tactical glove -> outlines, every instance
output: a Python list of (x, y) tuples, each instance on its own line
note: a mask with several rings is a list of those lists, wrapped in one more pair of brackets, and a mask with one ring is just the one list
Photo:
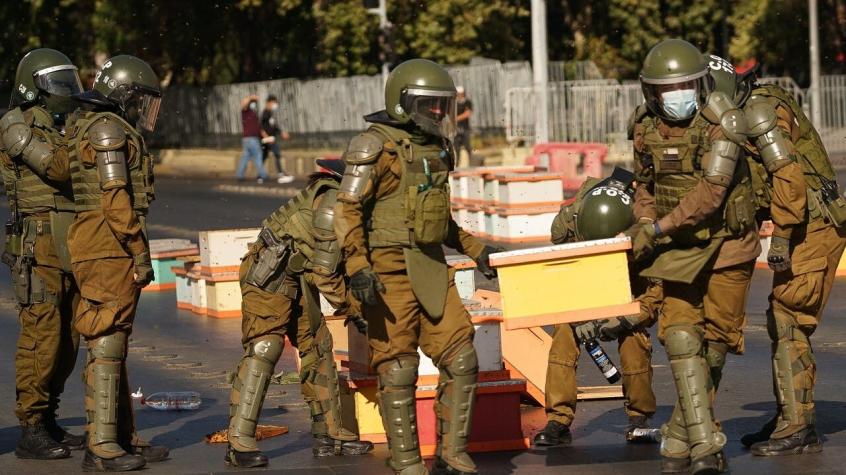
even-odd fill
[(575, 326), (574, 331), (578, 342), (591, 341), (596, 339), (599, 335), (599, 329), (602, 321), (591, 320), (593, 321), (584, 322)]
[(789, 240), (782, 237), (772, 236), (767, 261), (770, 269), (776, 272), (782, 272), (791, 269), (791, 260), (789, 250)]
[(361, 334), (367, 336), (367, 331), (368, 325), (366, 319), (360, 315), (354, 314), (347, 316), (344, 322), (344, 326), (346, 326), (351, 323), (352, 323)]
[(495, 279), (498, 275), (496, 270), (490, 266), (489, 257), (491, 254), (505, 251), (505, 249), (500, 247), (494, 247), (486, 245), (480, 255), (475, 260), (478, 270), (489, 280)]
[(599, 332), (599, 339), (603, 341), (612, 341), (617, 340), (623, 335), (632, 331), (639, 322), (639, 316), (634, 315), (630, 316), (619, 317), (601, 321)]
[(653, 253), (656, 243), (656, 225), (653, 223), (643, 223), (632, 227), (624, 233), (632, 239), (632, 257), (635, 262), (640, 261), (648, 257)]
[(372, 269), (368, 267), (355, 273), (350, 279), (350, 287), (352, 295), (360, 302), (369, 305), (375, 305), (377, 302), (377, 293), (384, 293), (386, 289)]
[(150, 283), (155, 278), (149, 251), (146, 251), (133, 257), (134, 265), (134, 276), (135, 284), (140, 287), (144, 287)]

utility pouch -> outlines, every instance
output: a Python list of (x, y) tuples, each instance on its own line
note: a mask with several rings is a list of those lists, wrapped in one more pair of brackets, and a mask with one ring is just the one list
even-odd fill
[(414, 212), (414, 238), (417, 245), (440, 245), (446, 240), (450, 216), (449, 194), (441, 188), (430, 188), (416, 193)]
[(746, 194), (742, 194), (733, 198), (726, 208), (725, 218), (726, 220), (726, 227), (733, 236), (741, 236), (754, 226), (755, 214), (755, 206), (753, 200)]
[(266, 246), (260, 250), (253, 264), (245, 277), (245, 282), (256, 287), (263, 289), (270, 292), (277, 292), (283, 281), (286, 268), (286, 262), (290, 254), (291, 249), (288, 242), (280, 242), (272, 246)]
[(18, 256), (11, 268), (11, 277), (12, 285), (16, 301), (21, 306), (25, 306), (31, 304), (31, 279), (33, 270), (31, 258), (24, 256)]
[(5, 223), (5, 238), (4, 245), (3, 262), (11, 267), (14, 263), (14, 257), (22, 255), (22, 231), (20, 225), (10, 220)]
[(824, 202), (824, 212), (829, 219), (830, 222), (835, 226), (839, 228), (846, 224), (846, 199), (839, 195), (833, 200)]

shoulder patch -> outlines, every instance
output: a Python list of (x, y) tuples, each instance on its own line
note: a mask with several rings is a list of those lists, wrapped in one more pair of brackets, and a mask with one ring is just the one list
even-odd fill
[(631, 141), (634, 137), (634, 131), (635, 125), (642, 121), (643, 118), (647, 115), (648, 111), (646, 104), (641, 104), (635, 108), (629, 119), (627, 127), (627, 138)]
[(343, 158), (347, 164), (356, 165), (372, 163), (378, 158), (383, 149), (383, 142), (372, 134), (366, 133), (362, 133), (353, 138), (350, 142), (343, 156)]
[(121, 147), (126, 143), (127, 137), (125, 129), (117, 122), (106, 117), (107, 118), (97, 118), (90, 126), (87, 131), (87, 136), (92, 147), (98, 151), (108, 151), (115, 150)]

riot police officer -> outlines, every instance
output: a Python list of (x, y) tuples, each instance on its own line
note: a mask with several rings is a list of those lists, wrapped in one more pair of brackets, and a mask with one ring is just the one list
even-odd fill
[(776, 414), (760, 431), (742, 436), (741, 442), (756, 455), (764, 456), (818, 452), (823, 449), (815, 427), (816, 419), (813, 398), (816, 369), (810, 338), (817, 326), (831, 292), (837, 267), (846, 245), (846, 206), (837, 184), (834, 169), (819, 135), (792, 95), (777, 85), (756, 83), (754, 72), (739, 79), (729, 62), (712, 55), (707, 58), (718, 87), (735, 96), (749, 124), (750, 154), (764, 178), (753, 182), (764, 219), (771, 219), (774, 227), (767, 261), (774, 273), (767, 317), (768, 332), (772, 341), (773, 385), (777, 406)]
[[(647, 328), (655, 323), (662, 296), (660, 282), (640, 278), (638, 272), (641, 265), (631, 265), (631, 277), (634, 293), (641, 305), (641, 314), (571, 325), (565, 324), (555, 326), (548, 361), (545, 389), (545, 403), (548, 422), (545, 428), (534, 437), (535, 446), (552, 446), (569, 444), (572, 438), (569, 427), (574, 419), (577, 399), (576, 369), (580, 353), (579, 342), (600, 339), (606, 341), (618, 340), (626, 411), (629, 421), (626, 436), (627, 442), (654, 442), (653, 432), (648, 429), (648, 420), (656, 411), (656, 400), (652, 389), (651, 342)], [(552, 224), (551, 239), (554, 244), (559, 244), (614, 237), (634, 224), (632, 173), (616, 168), (611, 177), (604, 180), (589, 178), (578, 190), (575, 201), (562, 207)]]
[(230, 398), (229, 447), (225, 460), (227, 464), (240, 467), (259, 467), (267, 465), (268, 459), (258, 449), (255, 437), (258, 419), (274, 367), (282, 353), (286, 334), (300, 352), (302, 392), (311, 412), (314, 456), (341, 455), (360, 455), (372, 451), (373, 443), (358, 440), (356, 435), (342, 427), (338, 376), (333, 355), (333, 343), (319, 306), (319, 294), (323, 295), (339, 314), (346, 314), (366, 334), (366, 322), (350, 307), (341, 254), (334, 231), (334, 210), (344, 163), (339, 160), (317, 160), (318, 164), (332, 173), (313, 173), (306, 188), (264, 220), (258, 240), (252, 244), (241, 265), (241, 280), (244, 355), (238, 367)]
[(634, 112), (629, 133), (634, 142), (635, 162), (639, 185), (636, 192), (635, 215), (642, 223), (633, 230), (633, 254), (637, 259), (654, 253), (656, 259), (640, 275), (663, 280), (664, 296), (659, 323), (659, 339), (666, 348), (679, 397), (671, 420), (662, 427), (662, 472), (673, 473), (690, 470), (694, 474), (720, 473), (728, 467), (723, 452), (726, 439), (714, 417), (713, 401), (727, 353), (743, 353), (744, 345), (742, 329), (745, 319), (745, 303), (756, 256), (760, 253), (750, 175), (741, 150), (746, 141), (746, 120), (728, 95), (713, 91), (708, 65), (696, 47), (684, 41), (673, 39), (657, 43), (645, 58), (640, 77), (646, 103)]
[(6, 227), (6, 244), (3, 261), (10, 265), (21, 327), (15, 358), (16, 376), (16, 414), (20, 420), (22, 435), (15, 452), (21, 458), (50, 459), (69, 457), (69, 449), (82, 449), (84, 438), (67, 432), (56, 423), (56, 413), (65, 382), (75, 365), (79, 337), (72, 327), (73, 311), (80, 296), (71, 272), (67, 249), (67, 232), (74, 215), (73, 197), (67, 174), (67, 152), (64, 130), (65, 117), (76, 108), (71, 96), (82, 91), (77, 69), (62, 52), (43, 48), (31, 51), (20, 61), (16, 75), (10, 110), (0, 120), (0, 138), (2, 142), (2, 174), (12, 216)]
[(169, 453), (165, 447), (152, 446), (140, 438), (136, 431), (126, 367), (127, 345), (135, 316), (140, 292), (154, 277), (146, 232), (146, 216), (153, 194), (152, 160), (139, 129), (153, 131), (158, 116), (161, 94), (157, 77), (148, 64), (133, 56), (121, 55), (108, 59), (96, 75), (93, 89), (76, 97), (91, 105), (91, 110), (77, 112), (67, 134), (76, 216), (69, 233), (69, 244), (73, 273), (79, 285), (81, 300), (74, 325), (87, 343), (86, 387), (87, 443), (83, 469), (90, 471), (123, 471), (139, 469), (147, 463), (165, 459)]
[(418, 345), (441, 371), (435, 404), (438, 438), (434, 468), (435, 473), (476, 473), (476, 467), (467, 453), (474, 404), (478, 366), (473, 342), (474, 328), (459, 296), (445, 262), (444, 244), (476, 259), (479, 269), (490, 278), (495, 275), (487, 260), (493, 250), (463, 231), (451, 218), (447, 177), (455, 162), (451, 141), (455, 132), (455, 85), (446, 71), (435, 62), (415, 58), (399, 65), (391, 72), (385, 87), (385, 110), (368, 115), (369, 129), (351, 140), (344, 155), (347, 167), (338, 196), (335, 227), (344, 252), (352, 293), (361, 304), (367, 322), (372, 364), (378, 375), (380, 405), (390, 451), (390, 467), (403, 475), (428, 473), (421, 458), (415, 421), (415, 391), (418, 363)]

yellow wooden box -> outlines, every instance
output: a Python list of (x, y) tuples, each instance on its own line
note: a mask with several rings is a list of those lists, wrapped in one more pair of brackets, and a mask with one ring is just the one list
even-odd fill
[(505, 329), (514, 329), (575, 322), (635, 314), (639, 313), (639, 304), (633, 302), (629, 276), (626, 251), (632, 247), (629, 238), (609, 239), (551, 246), (492, 254), (489, 261), (498, 271)]

